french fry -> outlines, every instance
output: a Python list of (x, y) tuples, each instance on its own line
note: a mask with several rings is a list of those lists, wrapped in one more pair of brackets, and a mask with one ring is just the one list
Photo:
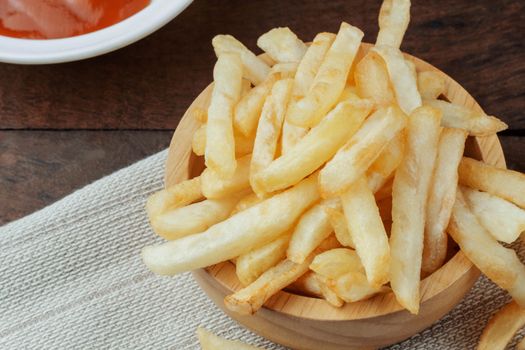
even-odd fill
[(367, 184), (366, 178), (362, 177), (354, 182), (348, 190), (341, 195), (341, 200), (349, 231), (355, 245), (356, 251), (360, 258), (366, 272), (366, 276), (368, 281), (371, 286), (376, 287), (383, 285), (388, 281), (390, 258), (388, 239), (374, 196)]
[(325, 299), (327, 302), (336, 307), (340, 307), (344, 305), (344, 301), (337, 296), (328, 286), (326, 283), (326, 279), (312, 271), (308, 271), (297, 280), (287, 287), (287, 290), (297, 294), (301, 294)]
[(175, 185), (159, 191), (151, 195), (148, 199), (146, 205), (146, 210), (150, 221), (168, 210), (184, 206), (203, 198), (203, 195), (201, 189), (201, 177), (195, 177), (195, 178), (183, 181)]
[(284, 119), (286, 109), (290, 95), (293, 82), (290, 78), (275, 83), (270, 94), (267, 98), (264, 104), (258, 126), (250, 166), (250, 183), (255, 193), (262, 195), (265, 191), (260, 188), (255, 180), (257, 175), (264, 169), (269, 166), (274, 159), (276, 154), (278, 142)]
[(242, 62), (243, 70), (243, 76), (255, 85), (261, 84), (268, 75), (270, 71), (270, 67), (261, 59), (248, 49), (239, 41), (230, 35), (218, 35), (213, 38), (212, 43), (215, 52), (218, 58), (221, 54), (230, 53), (238, 54)]
[(378, 20), (380, 29), (376, 41), (376, 46), (380, 46), (384, 45), (393, 47), (399, 49), (410, 20), (410, 0), (384, 0), (381, 7)]
[(291, 231), (290, 233), (285, 234), (273, 241), (238, 257), (236, 263), (236, 273), (239, 280), (244, 286), (248, 285), (254, 281), (263, 273), (270, 268), (286, 258), (286, 252), (291, 235)]
[(206, 126), (206, 136), (205, 163), (207, 167), (212, 169), (224, 178), (232, 177), (236, 167), (234, 134), (232, 124), (232, 118), (233, 108), (240, 98), (242, 75), (242, 68), (241, 61), (238, 55), (234, 54), (223, 54), (218, 57), (217, 63), (214, 68), (214, 85), (210, 105), (208, 111), (208, 118)]
[(263, 82), (252, 89), (243, 97), (235, 107), (233, 122), (234, 128), (240, 133), (245, 136), (249, 136), (254, 135), (262, 109), (265, 100), (271, 90), (273, 85), (277, 80), (278, 76), (274, 74), (270, 74)]
[(335, 279), (349, 272), (357, 272), (366, 273), (359, 257), (355, 251), (347, 248), (335, 248), (316, 255), (309, 267), (313, 271), (320, 275), (330, 279)]
[(387, 144), (385, 149), (381, 152), (377, 158), (366, 171), (366, 176), (368, 180), (368, 186), (375, 195), (388, 181), (389, 179), (393, 178), (395, 171), (403, 159), (405, 146), (405, 132), (400, 132)]
[(425, 100), (437, 99), (440, 95), (444, 94), (446, 89), (445, 80), (444, 76), (440, 73), (435, 71), (422, 71), (417, 76), (418, 89), (422, 98)]
[(195, 107), (192, 111), (192, 117), (198, 122), (202, 124), (205, 124), (207, 121), (207, 110), (199, 107)]
[(346, 100), (355, 101), (359, 100), (360, 98), (358, 95), (357, 89), (355, 85), (346, 85), (341, 94), (338, 102), (342, 102)]
[(328, 51), (316, 75), (312, 84), (305, 97), (295, 103), (291, 104), (286, 118), (289, 123), (304, 127), (312, 127), (318, 124), (321, 119), (330, 111), (337, 102), (340, 95), (344, 88), (350, 68), (360, 45), (363, 36), (363, 32), (357, 28), (343, 22), (337, 35), (332, 45)]
[(294, 79), (298, 67), (298, 63), (294, 62), (290, 62), (288, 63), (278, 63), (273, 66), (272, 65), (271, 74), (276, 75), (281, 79)]
[(241, 98), (247, 94), (251, 89), (251, 83), (250, 81), (246, 79), (242, 79), (241, 84), (241, 89), (240, 98)]
[(347, 302), (355, 302), (367, 299), (386, 290), (384, 287), (374, 287), (369, 284), (366, 276), (364, 273), (360, 272), (351, 271), (333, 280), (329, 280), (328, 285), (340, 298)]
[(202, 350), (260, 350), (261, 348), (253, 346), (234, 340), (229, 340), (218, 336), (208, 331), (201, 327), (198, 327), (196, 332), (199, 340), (200, 345)]
[(376, 192), (375, 193), (376, 202), (379, 202), (387, 198), (391, 198), (392, 196), (393, 178), (391, 178)]
[(283, 124), (282, 134), (281, 139), (281, 155), (288, 153), (299, 141), (301, 139), (306, 135), (309, 129), (291, 124), (285, 120)]
[(266, 193), (286, 188), (296, 183), (316, 170), (334, 155), (350, 136), (356, 132), (372, 108), (371, 102), (364, 100), (354, 102), (346, 101), (338, 104), (325, 118), (296, 144), (291, 150), (275, 160), (265, 169), (259, 173), (255, 180)]
[(257, 41), (257, 46), (267, 53), (275, 62), (300, 62), (308, 47), (287, 27), (281, 27), (279, 28), (275, 28), (260, 36)]
[(331, 226), (335, 234), (336, 239), (340, 242), (341, 245), (346, 247), (355, 248), (355, 244), (347, 226), (346, 219), (343, 213), (341, 208), (336, 208), (324, 207), (325, 211), (327, 215)]
[(337, 201), (333, 200), (329, 201), (324, 201), (315, 205), (303, 214), (299, 220), (295, 228), (291, 237), (287, 251), (287, 258), (292, 261), (299, 264), (303, 262), (317, 246), (331, 234), (332, 228), (329, 222), (328, 217), (325, 211), (325, 207), (333, 207), (338, 205)]
[(215, 199), (224, 198), (235, 194), (246, 189), (250, 188), (249, 179), (251, 155), (247, 155), (237, 160), (237, 167), (232, 177), (225, 179), (220, 176), (216, 171), (208, 168), (204, 169), (201, 175), (201, 180), (202, 192), (207, 199)]
[(502, 350), (506, 349), (508, 344), (512, 339), (515, 333), (520, 329), (525, 326), (525, 309), (521, 307), (515, 302), (512, 301), (494, 314), (484, 329), (478, 344), (477, 350)]
[(145, 247), (142, 251), (142, 258), (147, 267), (155, 273), (163, 275), (171, 275), (211, 265), (234, 258), (267, 243), (277, 238), (292, 227), (298, 217), (320, 197), (317, 188), (317, 176), (311, 176), (293, 187), (245, 210), (236, 214), (201, 233), (192, 235), (173, 241), (158, 245)]
[(360, 97), (369, 99), (379, 106), (386, 106), (395, 102), (395, 96), (390, 81), (385, 61), (377, 53), (370, 51), (362, 60), (357, 63), (354, 73), (354, 77), (358, 94)]
[(511, 170), (498, 168), (464, 156), (459, 167), (459, 180), (460, 184), (472, 188), (489, 193), (507, 200), (525, 209), (525, 178), (524, 174)]
[(391, 264), (390, 273), (390, 283), (398, 302), (409, 311), (414, 314), (419, 313), (420, 293), (420, 276), (424, 236), (426, 206), (432, 173), (437, 152), (440, 129), (440, 111), (429, 107), (419, 107), (408, 117), (406, 155), (396, 171), (393, 185), (392, 200), (392, 223), (390, 239)]
[(238, 195), (221, 199), (210, 199), (195, 203), (182, 207), (167, 211), (157, 216), (151, 220), (151, 226), (154, 232), (160, 236), (168, 240), (173, 240), (196, 233), (201, 232), (213, 225), (227, 218), (239, 200)]
[(485, 192), (481, 192), (467, 187), (462, 187), (462, 191), (469, 206), (472, 211), (477, 217), (480, 222), (496, 240), (510, 244), (520, 237), (521, 233), (525, 231), (525, 211), (513, 204), (501, 198)]
[(265, 199), (259, 197), (254, 193), (250, 193), (244, 197), (239, 200), (232, 212), (231, 215), (247, 209), (263, 201)]
[(364, 175), (366, 171), (379, 155), (394, 136), (405, 127), (407, 118), (399, 108), (392, 106), (390, 107), (382, 108), (375, 112), (365, 121), (361, 127), (324, 167), (321, 171), (319, 176), (320, 190), (323, 197), (327, 198), (339, 195), (346, 191), (358, 178)]
[(470, 109), (466, 107), (454, 104), (446, 101), (438, 100), (425, 100), (424, 104), (441, 110), (443, 114), (442, 122), (442, 126), (446, 127), (463, 129), (469, 132), (470, 135), (475, 136), (486, 136), (494, 134), (508, 128), (507, 124), (493, 116), (489, 116), (482, 112)]
[(512, 249), (506, 248), (500, 245), (481, 224), (476, 217), (471, 211), (460, 189), (458, 189), (457, 195), (448, 229), (448, 232), (460, 247), (463, 252), (476, 267), (495, 283), (507, 291), (522, 308), (525, 308), (525, 267)]
[(203, 124), (194, 132), (192, 139), (192, 151), (198, 156), (203, 156), (205, 152), (206, 144), (206, 126), (207, 125)]
[(458, 167), (462, 157), (467, 133), (462, 130), (445, 128), (441, 133), (439, 141), (437, 155), (427, 203), (423, 254), (422, 261), (422, 272), (424, 276), (429, 275), (439, 268), (445, 260), (447, 251), (447, 236), (446, 229), (449, 222), (456, 195), (456, 191), (458, 180)]
[[(254, 142), (254, 137), (246, 137), (240, 134), (235, 130), (234, 131), (235, 153), (236, 157), (241, 157), (246, 155), (252, 153)], [(206, 124), (202, 124), (195, 132), (192, 139), (192, 149), (195, 154), (199, 156), (203, 156), (205, 152), (206, 142)]]
[(401, 51), (392, 47), (384, 46), (377, 46), (372, 49), (372, 51), (377, 53), (382, 57), (386, 64), (391, 83), (393, 87), (396, 99), (399, 106), (406, 114), (410, 114), (414, 110), (422, 105), (421, 97), (418, 90), (416, 77), (413, 74), (411, 66), (407, 63)]
[(321, 275), (314, 273), (314, 277), (313, 278), (317, 280), (319, 284), (319, 289), (320, 287), (322, 297), (330, 304), (333, 306), (337, 307), (341, 307), (344, 305), (344, 301), (328, 286), (329, 280), (325, 277)]
[(289, 260), (284, 260), (264, 272), (259, 278), (249, 285), (231, 295), (227, 296), (224, 300), (226, 307), (230, 310), (245, 315), (253, 314), (273, 295), (295, 281), (308, 271), (308, 267), (315, 255), (320, 253), (325, 250), (331, 249), (336, 241), (328, 237), (302, 264), (297, 264)]

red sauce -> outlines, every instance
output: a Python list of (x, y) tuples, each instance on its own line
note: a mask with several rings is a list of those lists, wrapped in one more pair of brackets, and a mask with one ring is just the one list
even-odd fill
[(95, 31), (113, 25), (138, 12), (147, 6), (151, 0), (0, 0), (0, 35), (19, 38), (38, 39), (49, 39), (71, 37)]

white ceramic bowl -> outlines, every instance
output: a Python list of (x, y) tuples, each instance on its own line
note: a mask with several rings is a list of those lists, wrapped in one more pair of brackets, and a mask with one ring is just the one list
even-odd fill
[(148, 35), (163, 26), (186, 8), (193, 0), (152, 0), (148, 6), (134, 15), (116, 24), (91, 33), (67, 38), (42, 40), (22, 39), (0, 36), (0, 62), (24, 64), (42, 64), (66, 62), (78, 60), (96, 56), (115, 50), (130, 44)]

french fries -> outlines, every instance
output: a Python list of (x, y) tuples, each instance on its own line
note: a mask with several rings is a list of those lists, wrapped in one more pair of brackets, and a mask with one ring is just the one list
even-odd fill
[(263, 107), (257, 130), (250, 167), (250, 183), (255, 193), (263, 195), (265, 190), (260, 189), (255, 179), (260, 172), (271, 164), (275, 157), (278, 143), (285, 115), (286, 109), (292, 88), (293, 80), (289, 79), (285, 79), (275, 83)]
[(202, 350), (256, 350), (261, 348), (249, 345), (238, 341), (225, 339), (214, 334), (199, 326), (196, 331), (199, 341)]
[(374, 287), (369, 284), (364, 273), (360, 272), (355, 272), (351, 271), (329, 282), (329, 285), (336, 294), (338, 296), (345, 301), (350, 303), (367, 299), (385, 290), (383, 287)]
[(390, 271), (390, 284), (398, 302), (409, 311), (414, 314), (419, 313), (420, 295), (420, 276), (423, 247), (426, 205), (434, 163), (436, 157), (439, 139), (441, 114), (438, 110), (428, 107), (420, 107), (413, 112), (408, 119), (407, 134), (406, 155), (396, 171), (393, 185), (392, 200), (392, 223), (390, 239), (391, 264)]
[(202, 125), (197, 129), (193, 135), (192, 140), (192, 151), (198, 156), (203, 156), (205, 152), (206, 144), (206, 124)]
[(239, 100), (241, 91), (242, 71), (241, 61), (238, 55), (234, 54), (223, 54), (218, 57), (214, 70), (214, 86), (211, 101), (208, 110), (208, 116), (206, 132), (205, 162), (207, 167), (215, 171), (223, 178), (231, 177), (235, 171), (236, 166), (235, 151), (235, 144), (232, 123), (232, 115), (234, 106)]
[(372, 104), (367, 99), (354, 102), (345, 101), (340, 103), (315, 127), (306, 135), (287, 153), (273, 161), (267, 168), (260, 172), (255, 180), (258, 186), (268, 193), (288, 187), (296, 183), (313, 172), (330, 159), (352, 134), (356, 132), (372, 108)]
[(390, 82), (387, 68), (385, 62), (377, 53), (370, 51), (356, 66), (354, 73), (354, 77), (358, 94), (360, 97), (369, 99), (379, 106), (386, 106), (395, 102), (395, 96)]
[(448, 229), (450, 235), (469, 259), (475, 265), (489, 278), (495, 283), (507, 291), (522, 308), (525, 308), (525, 267), (520, 261), (516, 254), (512, 249), (506, 248), (500, 245), (480, 223), (469, 207), (461, 191), (458, 188), (457, 195)]
[(436, 99), (441, 95), (445, 93), (446, 86), (445, 83), (445, 79), (443, 75), (435, 71), (422, 71), (417, 76), (417, 81), (418, 89), (422, 98), (425, 100), (429, 100)]
[(308, 47), (287, 27), (281, 27), (272, 29), (258, 38), (257, 42), (257, 46), (267, 53), (275, 62), (300, 62)]
[(514, 171), (495, 167), (467, 157), (463, 157), (459, 167), (459, 180), (460, 184), (475, 189), (489, 193), (507, 200), (515, 204), (520, 207), (525, 209), (525, 178), (524, 174)]
[(351, 187), (341, 195), (341, 200), (349, 231), (355, 245), (356, 251), (360, 258), (366, 272), (366, 276), (370, 285), (374, 287), (378, 287), (384, 284), (388, 281), (389, 268), (390, 264), (390, 252), (387, 235), (373, 194), (368, 186), (365, 178), (361, 177), (353, 183)]
[(336, 248), (324, 252), (316, 256), (315, 257), (309, 267), (314, 272), (329, 279), (335, 279), (349, 272), (359, 272), (364, 273), (365, 271), (359, 257), (355, 251), (347, 248)]
[(384, 0), (380, 9), (379, 18), (379, 30), (376, 42), (376, 46), (380, 46), (384, 45), (393, 47), (399, 49), (410, 20), (410, 0)]
[(286, 258), (286, 251), (290, 240), (291, 232), (290, 232), (283, 235), (272, 242), (238, 257), (236, 263), (236, 273), (239, 280), (244, 286), (248, 285), (257, 279), (262, 273)]
[(284, 260), (275, 266), (265, 271), (259, 278), (249, 285), (238, 291), (226, 297), (224, 301), (227, 308), (240, 314), (247, 315), (255, 313), (273, 294), (287, 286), (296, 280), (309, 270), (308, 268), (315, 255), (333, 247), (336, 241), (328, 238), (304, 261), (300, 265), (288, 260)]
[(151, 219), (151, 225), (155, 233), (168, 240), (172, 240), (203, 231), (215, 224), (227, 218), (239, 200), (240, 199), (236, 196), (220, 199), (210, 199), (167, 211)]
[(373, 193), (376, 193), (392, 178), (395, 171), (401, 162), (403, 158), (405, 150), (405, 141), (406, 137), (404, 132), (400, 132), (387, 144), (386, 148), (382, 151), (374, 162), (370, 166), (367, 170), (366, 175), (368, 182), (368, 186)]
[(181, 207), (201, 199), (203, 196), (201, 188), (201, 177), (196, 177), (192, 179), (183, 181), (175, 185), (159, 191), (149, 197), (146, 204), (146, 209), (149, 219), (151, 220), (170, 209)]
[(247, 209), (261, 202), (265, 199), (258, 196), (254, 193), (251, 193), (241, 198), (234, 208), (232, 212), (232, 215), (239, 212)]
[(382, 57), (386, 64), (391, 83), (393, 87), (396, 99), (399, 106), (406, 114), (410, 114), (414, 110), (422, 105), (421, 97), (418, 90), (416, 77), (413, 74), (412, 67), (408, 64), (400, 50), (393, 47), (385, 46), (377, 46), (371, 49)]
[(337, 201), (324, 201), (314, 206), (304, 213), (299, 220), (291, 237), (287, 251), (287, 257), (289, 260), (299, 264), (303, 262), (317, 246), (331, 234), (332, 230), (325, 208), (329, 207), (333, 207), (338, 205)]
[(504, 350), (516, 332), (521, 328), (525, 326), (525, 308), (520, 307), (516, 302), (510, 302), (497, 312), (493, 316), (483, 331), (477, 349), (480, 350)]
[(325, 166), (321, 171), (319, 177), (320, 190), (323, 197), (327, 198), (339, 195), (345, 192), (352, 184), (356, 180), (363, 175), (389, 142), (406, 124), (406, 118), (403, 112), (394, 106), (380, 109), (373, 114), (364, 122), (362, 126)]
[(521, 233), (525, 231), (525, 210), (522, 209), (503, 199), (485, 192), (481, 192), (467, 187), (462, 187), (462, 191), (469, 206), (480, 222), (490, 233), (496, 240), (510, 244), (520, 237)]
[(165, 275), (171, 275), (211, 265), (234, 258), (278, 238), (282, 233), (290, 229), (295, 221), (307, 207), (319, 199), (319, 194), (317, 188), (317, 176), (311, 176), (290, 189), (238, 213), (200, 233), (158, 245), (143, 247), (142, 256), (144, 262), (149, 269), (158, 274)]
[(336, 238), (342, 246), (348, 247), (355, 248), (355, 244), (352, 237), (347, 225), (345, 216), (341, 210), (335, 208), (325, 207), (325, 211), (328, 217), (331, 226), (334, 232)]
[(469, 132), (470, 135), (477, 136), (488, 136), (504, 130), (508, 128), (507, 124), (495, 117), (486, 115), (485, 113), (474, 110), (448, 102), (440, 100), (425, 100), (424, 104), (441, 110), (443, 114), (442, 121), (442, 126), (446, 127), (463, 129)]
[(424, 276), (429, 275), (440, 267), (445, 260), (447, 251), (447, 237), (446, 228), (449, 221), (456, 195), (456, 191), (458, 180), (458, 167), (462, 157), (467, 133), (462, 130), (445, 128), (441, 133), (438, 146), (436, 161), (428, 198), (426, 213), (423, 256), (422, 261), (422, 272)]
[(357, 52), (364, 34), (357, 28), (343, 22), (337, 35), (332, 45), (328, 51), (319, 69), (309, 90), (303, 98), (290, 106), (290, 110), (287, 115), (287, 121), (293, 124), (304, 127), (312, 127), (316, 125), (337, 102), (340, 95), (344, 88), (350, 68)]
[(202, 192), (207, 199), (217, 199), (226, 197), (247, 189), (250, 188), (249, 178), (251, 155), (247, 155), (237, 160), (237, 167), (232, 177), (225, 179), (220, 176), (217, 172), (209, 168), (204, 169), (200, 177), (201, 179), (201, 184)]
[(255, 85), (261, 84), (268, 75), (270, 71), (270, 67), (260, 58), (255, 55), (240, 42), (231, 35), (218, 35), (213, 38), (212, 43), (214, 49), (217, 56), (218, 57), (224, 54), (235, 54), (239, 56), (242, 62), (243, 70), (243, 76)]

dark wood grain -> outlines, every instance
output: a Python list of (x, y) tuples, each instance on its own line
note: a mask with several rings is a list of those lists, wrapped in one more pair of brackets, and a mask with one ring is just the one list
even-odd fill
[[(186, 11), (162, 29), (145, 39), (119, 51), (100, 57), (74, 63), (42, 66), (21, 66), (0, 64), (0, 128), (51, 128), (174, 129), (187, 106), (210, 80), (214, 57), (210, 42), (211, 38), (218, 33), (229, 33), (237, 37), (253, 50), (258, 36), (274, 26), (290, 26), (303, 40), (311, 40), (318, 31), (336, 31), (342, 19), (362, 28), (366, 32), (365, 41), (374, 41), (377, 31), (377, 15), (381, 1), (358, 1), (340, 0), (334, 1), (300, 0), (288, 1), (196, 0)], [(424, 59), (446, 72), (466, 87), (487, 111), (502, 118), (513, 129), (525, 129), (524, 105), (525, 97), (525, 2), (512, 0), (492, 1), (444, 0), (440, 1), (413, 1), (412, 20), (402, 49)]]
[(18, 131), (0, 131), (0, 206), (0, 225), (24, 216), (57, 200), (77, 189), (117, 170), (167, 147), (172, 133), (168, 131)]

